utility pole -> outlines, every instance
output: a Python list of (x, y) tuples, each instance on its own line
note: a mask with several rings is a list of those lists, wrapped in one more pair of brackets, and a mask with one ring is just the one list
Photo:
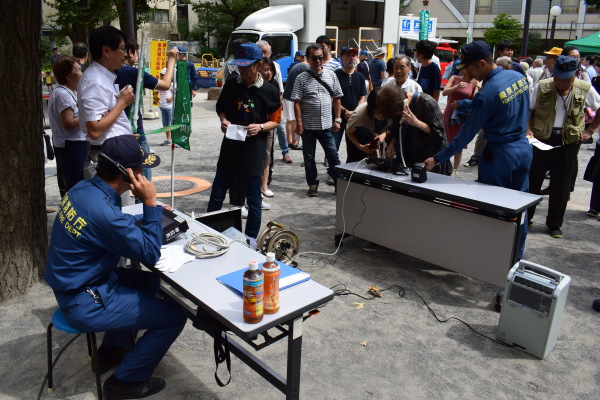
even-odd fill
[(526, 0), (524, 20), (524, 28), (521, 46), (521, 57), (527, 57), (529, 29), (532, 0)]
[(132, 0), (125, 0), (125, 6), (127, 25), (128, 25), (126, 33), (131, 36), (135, 38), (135, 33), (134, 20), (133, 11)]

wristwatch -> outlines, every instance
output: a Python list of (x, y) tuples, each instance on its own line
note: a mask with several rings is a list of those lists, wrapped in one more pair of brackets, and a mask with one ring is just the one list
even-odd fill
[(341, 123), (342, 122), (342, 118), (336, 118), (334, 121), (334, 122)]
[(263, 131), (264, 129), (264, 125), (262, 124), (260, 124), (260, 130)]

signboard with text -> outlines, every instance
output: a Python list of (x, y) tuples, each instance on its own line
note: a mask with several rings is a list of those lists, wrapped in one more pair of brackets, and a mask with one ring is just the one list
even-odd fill
[[(156, 78), (160, 79), (159, 75), (161, 70), (166, 67), (167, 55), (167, 41), (160, 41), (152, 40), (150, 44), (150, 74)], [(154, 95), (156, 91), (153, 91), (153, 95), (152, 97), (154, 107), (159, 105), (158, 95)]]
[[(421, 25), (419, 16), (399, 16), (399, 33), (401, 38), (414, 38), (415, 40), (419, 40), (419, 37)], [(436, 38), (437, 18), (430, 18), (428, 22), (428, 38)]]

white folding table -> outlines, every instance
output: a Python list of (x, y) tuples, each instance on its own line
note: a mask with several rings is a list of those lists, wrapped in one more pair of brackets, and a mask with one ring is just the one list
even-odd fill
[(337, 183), (336, 224), (336, 244), (345, 236), (352, 235), (437, 265), (481, 280), (500, 287), (505, 287), (507, 273), (517, 260), (527, 208), (541, 201), (541, 196), (428, 172), (426, 183), (413, 183), (410, 176), (403, 176), (375, 169), (374, 165), (361, 161), (335, 167), (342, 177)]
[[(332, 300), (334, 296), (332, 290), (319, 284), (312, 279), (286, 289), (280, 292), (280, 309), (276, 314), (266, 315), (260, 323), (250, 324), (244, 322), (242, 313), (243, 301), (241, 296), (217, 281), (216, 277), (247, 267), (250, 260), (265, 261), (265, 256), (235, 241), (226, 253), (220, 257), (208, 259), (197, 259), (184, 265), (174, 273), (162, 272), (151, 266), (147, 266), (151, 270), (160, 275), (161, 279), (186, 299), (193, 303), (197, 309), (192, 308), (169, 289), (163, 287), (163, 293), (181, 304), (186, 310), (190, 319), (195, 321), (199, 310), (213, 318), (238, 337), (258, 350), (288, 336), (287, 376), (283, 377), (246, 349), (229, 337), (227, 339), (231, 352), (286, 395), (286, 399), (299, 399), (301, 361), (302, 327), (304, 314)], [(191, 237), (192, 232), (201, 233), (206, 232), (219, 233), (180, 212), (174, 211), (187, 220), (189, 227), (186, 236), (182, 235), (168, 245), (184, 245)], [(122, 211), (133, 214), (142, 214), (142, 206), (138, 204), (126, 207)], [(275, 328), (280, 332), (275, 336), (268, 335), (267, 330)], [(265, 341), (258, 345), (253, 341), (260, 334)]]

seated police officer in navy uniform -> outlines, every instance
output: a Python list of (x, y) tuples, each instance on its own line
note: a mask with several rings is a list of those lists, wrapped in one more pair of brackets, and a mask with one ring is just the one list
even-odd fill
[[(163, 207), (157, 206), (155, 186), (141, 174), (143, 168), (153, 168), (161, 162), (157, 155), (144, 153), (133, 135), (122, 135), (105, 140), (100, 151), (112, 160), (100, 154), (96, 177), (78, 183), (64, 196), (52, 230), (45, 273), (45, 279), (52, 288), (65, 319), (75, 328), (83, 332), (106, 332), (99, 350), (100, 371), (104, 373), (118, 365), (115, 371), (104, 383), (104, 395), (106, 399), (124, 399), (145, 397), (164, 389), (164, 380), (150, 377), (153, 371), (185, 326), (186, 314), (177, 304), (155, 297), (161, 281), (151, 272), (116, 267), (120, 258), (124, 257), (147, 264), (154, 264), (159, 260), (162, 241), (162, 219)], [(120, 195), (129, 189), (143, 204), (143, 217), (122, 213)], [(132, 343), (132, 332), (146, 330), (136, 343)], [(134, 225), (139, 218), (144, 218), (141, 227)], [(123, 172), (112, 161), (121, 165)]]

